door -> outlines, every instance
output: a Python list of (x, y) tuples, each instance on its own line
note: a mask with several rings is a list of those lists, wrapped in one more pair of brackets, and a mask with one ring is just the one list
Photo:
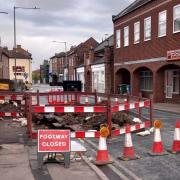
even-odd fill
[(166, 70), (165, 73), (165, 90), (166, 98), (172, 98), (173, 92), (173, 71), (171, 70)]

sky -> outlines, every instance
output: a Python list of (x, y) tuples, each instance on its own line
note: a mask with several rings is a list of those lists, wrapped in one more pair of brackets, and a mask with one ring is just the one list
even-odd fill
[(33, 70), (38, 69), (40, 64), (42, 63), (44, 59), (48, 59), (56, 53), (63, 51), (65, 48), (63, 43), (55, 43), (51, 41), (57, 41), (62, 42), (66, 41), (68, 44), (68, 50), (71, 45), (77, 45), (85, 41), (91, 36), (99, 42), (107, 36), (106, 33), (110, 36), (113, 32), (112, 16), (117, 14), (135, 0), (0, 0), (0, 11), (8, 12), (8, 14), (0, 14), (0, 28), (1, 46), (6, 46), (10, 49), (12, 49), (14, 44), (13, 27), (13, 13), (14, 15), (13, 6), (28, 7), (37, 7), (41, 9), (35, 10), (16, 9), (16, 24), (17, 44), (21, 44), (23, 48), (29, 51), (32, 55), (33, 61), (32, 66)]

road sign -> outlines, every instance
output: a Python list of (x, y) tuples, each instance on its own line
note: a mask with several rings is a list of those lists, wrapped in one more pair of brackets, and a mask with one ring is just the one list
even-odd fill
[(70, 152), (70, 130), (38, 130), (38, 152)]

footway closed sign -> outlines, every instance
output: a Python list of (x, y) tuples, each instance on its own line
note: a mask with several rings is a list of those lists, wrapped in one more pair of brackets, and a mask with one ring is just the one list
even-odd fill
[(38, 130), (38, 152), (69, 152), (70, 150), (70, 131), (68, 130)]

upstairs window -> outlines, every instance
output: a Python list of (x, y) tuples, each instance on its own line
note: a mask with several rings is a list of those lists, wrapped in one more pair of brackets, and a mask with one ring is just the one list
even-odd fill
[(144, 41), (152, 40), (151, 39), (151, 17), (147, 17), (149, 18), (144, 19)]
[(125, 26), (127, 27), (124, 27), (124, 47), (128, 46), (129, 44), (129, 26)]
[(180, 4), (176, 6), (175, 6), (173, 10), (174, 25), (173, 30), (174, 33), (179, 32), (180, 32)]
[(140, 22), (136, 22), (135, 24), (134, 22), (134, 44), (136, 44), (140, 42)]
[(159, 18), (158, 31), (158, 35), (159, 37), (166, 36), (166, 31), (167, 17), (167, 11), (166, 10), (159, 13)]
[(119, 30), (117, 30), (116, 33), (116, 48), (120, 48), (121, 46), (121, 33), (120, 35), (121, 31)]

